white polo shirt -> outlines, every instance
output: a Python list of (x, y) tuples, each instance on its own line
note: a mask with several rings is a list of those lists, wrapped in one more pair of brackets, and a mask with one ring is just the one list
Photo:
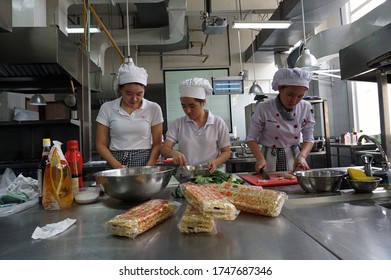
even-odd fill
[(163, 116), (161, 108), (157, 103), (148, 100), (144, 98), (142, 101), (142, 106), (138, 109), (132, 112), (130, 115), (120, 107), (120, 104), (122, 97), (112, 100), (101, 105), (96, 121), (105, 126), (110, 128), (110, 142), (109, 149), (114, 151), (125, 150), (151, 149), (151, 127), (163, 122)]
[(174, 143), (178, 143), (179, 151), (183, 153), (185, 156), (189, 165), (205, 164), (209, 161), (213, 160), (220, 155), (220, 149), (230, 145), (229, 131), (227, 126), (222, 117), (214, 116), (209, 110), (205, 109), (208, 113), (208, 118), (206, 123), (202, 128), (198, 128), (195, 122), (187, 116), (180, 117), (168, 124), (168, 130), (166, 134), (166, 139)]

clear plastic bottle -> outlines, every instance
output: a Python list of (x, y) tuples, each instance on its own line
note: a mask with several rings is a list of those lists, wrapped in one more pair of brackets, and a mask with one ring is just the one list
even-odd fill
[(344, 137), (344, 144), (346, 145), (350, 145), (351, 143), (351, 136), (350, 132), (345, 132)]
[(82, 174), (83, 162), (82, 154), (80, 153), (79, 148), (78, 140), (71, 140), (67, 141), (67, 150), (65, 154), (65, 157), (67, 161), (70, 168), (71, 174), (71, 181), (72, 189), (76, 189), (84, 187), (83, 186), (83, 178)]
[(50, 151), (51, 145), (51, 139), (49, 138), (46, 138), (42, 139), (42, 153), (40, 161), (38, 165), (37, 174), (38, 185), (39, 197), (39, 203), (42, 204), (43, 189), (44, 181), (44, 176), (46, 165)]

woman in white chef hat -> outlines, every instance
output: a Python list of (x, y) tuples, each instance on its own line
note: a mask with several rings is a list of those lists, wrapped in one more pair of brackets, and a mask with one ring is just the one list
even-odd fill
[(148, 76), (146, 70), (135, 65), (130, 57), (128, 61), (120, 66), (114, 88), (116, 92), (120, 94), (120, 97), (112, 101), (107, 102), (102, 105), (96, 119), (97, 123), (96, 134), (96, 148), (101, 157), (113, 168), (119, 168), (135, 166), (151, 166), (155, 164), (160, 154), (160, 149), (162, 144), (163, 116), (161, 108), (158, 104), (145, 99), (144, 96)]
[[(311, 109), (311, 104), (303, 99), (308, 88), (311, 77), (310, 73), (298, 68), (291, 69), (280, 69), (275, 73), (272, 84), (272, 88), (280, 93), (273, 99), (258, 103), (251, 119), (250, 128), (247, 136), (246, 141), (257, 161), (255, 167), (257, 172), (262, 169), (269, 171), (289, 171), (298, 169), (307, 170), (310, 168), (307, 163), (306, 158), (311, 150), (314, 142), (313, 134), (315, 122)], [(303, 142), (301, 150), (297, 148), (302, 137)], [(260, 150), (258, 144), (261, 144), (262, 148)]]
[[(181, 117), (168, 124), (168, 128), (163, 146), (161, 152), (164, 157), (173, 159), (174, 163), (182, 166), (191, 165), (208, 164), (212, 173), (219, 165), (226, 162), (230, 156), (230, 146), (229, 131), (227, 125), (221, 117), (213, 115), (211, 111), (204, 108), (206, 101), (206, 96), (212, 94), (213, 90), (208, 80), (201, 78), (192, 78), (184, 81), (180, 84), (179, 89), (181, 106), (186, 116)], [(178, 144), (178, 150), (173, 149), (175, 144)]]

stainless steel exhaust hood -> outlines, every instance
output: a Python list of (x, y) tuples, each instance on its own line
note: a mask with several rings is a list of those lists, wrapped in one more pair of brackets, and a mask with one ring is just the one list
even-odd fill
[[(369, 35), (345, 48), (344, 48), (339, 51), (339, 55), (341, 72), (341, 79), (346, 80), (351, 80), (373, 82), (377, 82), (378, 74), (379, 74), (377, 70), (381, 69), (384, 72), (388, 72), (391, 68), (391, 24), (388, 24)], [(390, 75), (387, 75), (388, 84), (391, 80)]]
[[(14, 27), (11, 33), (0, 33), (0, 90), (7, 92), (32, 93), (34, 92), (45, 93), (68, 93), (71, 89), (71, 78), (76, 88), (81, 86), (83, 81), (82, 64), (83, 50), (68, 39), (66, 35), (56, 26), (49, 27)], [(91, 91), (95, 86), (95, 81), (100, 81), (99, 77), (94, 79), (94, 75), (101, 76), (101, 71), (99, 67), (90, 60), (89, 72), (92, 73), (91, 84)]]

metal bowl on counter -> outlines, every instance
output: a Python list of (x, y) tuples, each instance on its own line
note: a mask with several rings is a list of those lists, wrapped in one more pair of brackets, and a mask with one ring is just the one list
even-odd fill
[(339, 190), (342, 181), (346, 174), (346, 172), (338, 170), (324, 170), (318, 169), (320, 170), (295, 171), (297, 172), (292, 173), (297, 177), (299, 184), (304, 191), (309, 193), (326, 192), (333, 192)]
[(176, 171), (174, 176), (178, 181), (179, 183), (183, 183), (187, 182), (192, 178), (198, 175), (206, 175), (210, 173), (208, 165), (188, 165), (186, 166), (179, 166)]
[(164, 190), (167, 186), (175, 170), (175, 167), (169, 166), (144, 166), (140, 167), (134, 167), (101, 171), (94, 174), (97, 182), (102, 185), (105, 191), (110, 197), (125, 201), (142, 201), (147, 200)]
[(379, 184), (382, 180), (382, 178), (378, 177), (370, 177), (374, 179), (368, 180), (353, 180), (349, 178), (347, 178), (348, 185), (357, 192), (362, 192), (366, 193), (371, 192), (377, 188)]

